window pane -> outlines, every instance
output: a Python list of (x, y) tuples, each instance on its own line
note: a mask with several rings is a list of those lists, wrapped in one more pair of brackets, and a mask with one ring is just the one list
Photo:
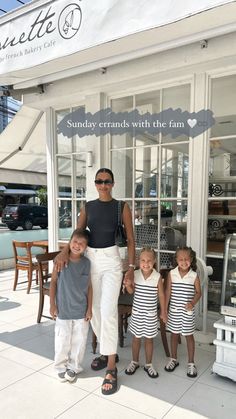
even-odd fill
[(168, 202), (161, 201), (161, 221), (162, 233), (165, 234), (165, 239), (167, 243), (165, 249), (175, 251), (177, 247), (181, 247), (186, 245), (187, 221), (187, 201), (181, 200), (176, 201), (166, 201)]
[[(156, 91), (152, 92), (149, 92), (140, 94), (135, 96), (135, 109), (137, 109), (140, 115), (142, 115), (148, 112), (152, 115), (152, 114), (161, 112), (160, 111), (160, 91)], [(159, 134), (155, 135), (153, 135), (147, 132), (145, 132), (145, 127), (143, 128), (144, 132), (145, 133), (135, 135), (136, 138), (135, 145), (138, 146), (150, 145), (157, 144), (159, 141)], [(135, 134), (135, 130), (134, 133)]]
[(82, 154), (76, 155), (74, 157), (75, 173), (75, 177), (76, 191), (74, 195), (76, 195), (73, 197), (80, 198), (84, 198), (86, 193), (86, 154), (84, 153), (80, 153)]
[(57, 176), (58, 182), (58, 196), (66, 198), (66, 197), (71, 198), (71, 175), (72, 171), (71, 166), (71, 156), (67, 156), (69, 157), (58, 157), (57, 160), (57, 168), (58, 178)]
[[(58, 134), (57, 137), (57, 153), (59, 154), (68, 153), (72, 151), (72, 128), (70, 128), (71, 132), (71, 134), (69, 138), (64, 136), (63, 134)], [(70, 113), (70, 109), (64, 109), (66, 110), (61, 110), (57, 112), (56, 113), (56, 124), (58, 125), (64, 117)]]
[(210, 141), (210, 152), (209, 175), (209, 196), (215, 196), (236, 197), (236, 141), (235, 137), (230, 139), (214, 140)]
[[(85, 137), (79, 137), (78, 135), (74, 135), (73, 138), (73, 145), (74, 143), (73, 151), (78, 152), (88, 151), (88, 137), (84, 136)], [(73, 108), (73, 111), (76, 111), (77, 109), (84, 108), (84, 106), (79, 106), (81, 107)], [(82, 120), (78, 121), (81, 122), (85, 122)]]
[(208, 206), (208, 232), (207, 249), (209, 252), (224, 253), (224, 245), (227, 234), (235, 233), (236, 229), (236, 200), (215, 200), (213, 201), (209, 201)]
[(133, 154), (132, 150), (119, 150), (111, 152), (111, 156), (112, 164), (112, 168), (114, 175), (115, 181), (115, 185), (113, 194), (115, 198), (132, 198), (132, 182), (133, 160)]
[[(131, 97), (133, 96), (115, 99), (111, 101), (111, 103), (112, 111), (117, 113), (120, 112), (129, 112), (133, 110), (133, 97)], [(124, 133), (123, 135), (115, 135), (111, 136), (111, 147), (114, 148), (119, 148), (132, 147), (133, 145), (133, 139), (132, 134), (128, 133)]]
[(83, 201), (76, 201), (76, 215), (77, 221), (80, 215), (81, 208), (83, 208), (85, 204), (85, 200)]
[(231, 76), (223, 77), (212, 80), (212, 89), (211, 108), (214, 114), (216, 121), (215, 125), (211, 129), (211, 137), (217, 137), (231, 135), (233, 134), (236, 135), (236, 113), (235, 109), (236, 95), (236, 74)]
[(181, 145), (162, 146), (161, 182), (161, 196), (166, 197), (187, 197), (188, 191), (188, 179), (189, 163), (188, 148), (188, 144), (179, 144)]
[(218, 313), (220, 312), (221, 304), (221, 294), (222, 284), (221, 280), (223, 276), (223, 259), (212, 257), (208, 257), (206, 261), (206, 265), (212, 266), (213, 270), (213, 274), (209, 277), (208, 288), (208, 310), (214, 311)]
[[(171, 108), (175, 110), (179, 108), (182, 110), (180, 111), (186, 111), (190, 112), (190, 85), (188, 84), (189, 85), (184, 85), (172, 87), (164, 89), (163, 88), (163, 93), (162, 110), (167, 110), (165, 109)], [(185, 141), (189, 138), (185, 135), (179, 135), (175, 138), (172, 138), (171, 134), (166, 136), (162, 136), (161, 141), (163, 143), (172, 142)], [(179, 128), (172, 128), (177, 130)]]
[(158, 147), (144, 147), (146, 148), (136, 149), (135, 178), (135, 197), (141, 198), (144, 197), (158, 197)]
[(171, 253), (164, 252), (160, 252), (160, 268), (158, 269), (168, 269), (172, 268), (173, 264), (173, 254)]
[(71, 235), (72, 231), (72, 204), (71, 200), (58, 200), (58, 204), (59, 224), (59, 239), (69, 239)]

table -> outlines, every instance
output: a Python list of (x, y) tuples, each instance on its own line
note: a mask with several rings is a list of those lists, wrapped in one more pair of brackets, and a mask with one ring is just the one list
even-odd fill
[(40, 240), (36, 241), (38, 240), (32, 242), (32, 244), (33, 247), (40, 247), (46, 250), (47, 253), (48, 251), (48, 240)]

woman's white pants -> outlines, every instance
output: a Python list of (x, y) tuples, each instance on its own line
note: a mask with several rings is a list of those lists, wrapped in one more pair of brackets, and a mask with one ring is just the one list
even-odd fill
[(77, 373), (81, 372), (83, 369), (81, 365), (83, 360), (86, 346), (88, 332), (89, 326), (89, 322), (84, 319), (72, 320), (63, 320), (57, 318), (55, 328), (55, 352), (54, 365), (58, 372), (63, 372), (67, 370), (65, 369), (70, 369)]
[(122, 267), (119, 249), (116, 245), (108, 248), (96, 249), (88, 247), (87, 249), (86, 256), (91, 260), (91, 279), (93, 291), (93, 297), (92, 318), (91, 322), (94, 333), (95, 333), (100, 344), (100, 352), (104, 355), (111, 355), (116, 353), (118, 340), (118, 300), (120, 292), (122, 277)]

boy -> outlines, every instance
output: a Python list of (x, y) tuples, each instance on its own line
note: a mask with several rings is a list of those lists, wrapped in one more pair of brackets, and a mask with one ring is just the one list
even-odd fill
[(88, 231), (77, 229), (72, 233), (69, 244), (70, 251), (68, 265), (59, 274), (54, 265), (50, 288), (50, 314), (56, 320), (55, 333), (55, 367), (58, 372), (58, 377), (61, 382), (67, 381), (72, 382), (76, 379), (76, 375), (83, 370), (81, 364), (83, 360), (86, 344), (89, 325), (89, 321), (92, 316), (92, 289), (90, 281), (90, 261), (83, 255), (86, 249), (88, 241)]

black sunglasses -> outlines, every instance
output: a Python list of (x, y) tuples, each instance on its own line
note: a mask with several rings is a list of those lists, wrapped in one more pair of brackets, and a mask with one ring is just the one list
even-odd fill
[(110, 179), (106, 179), (104, 180), (100, 179), (96, 179), (95, 182), (96, 185), (100, 185), (104, 184), (105, 185), (109, 185), (113, 184), (113, 181)]

